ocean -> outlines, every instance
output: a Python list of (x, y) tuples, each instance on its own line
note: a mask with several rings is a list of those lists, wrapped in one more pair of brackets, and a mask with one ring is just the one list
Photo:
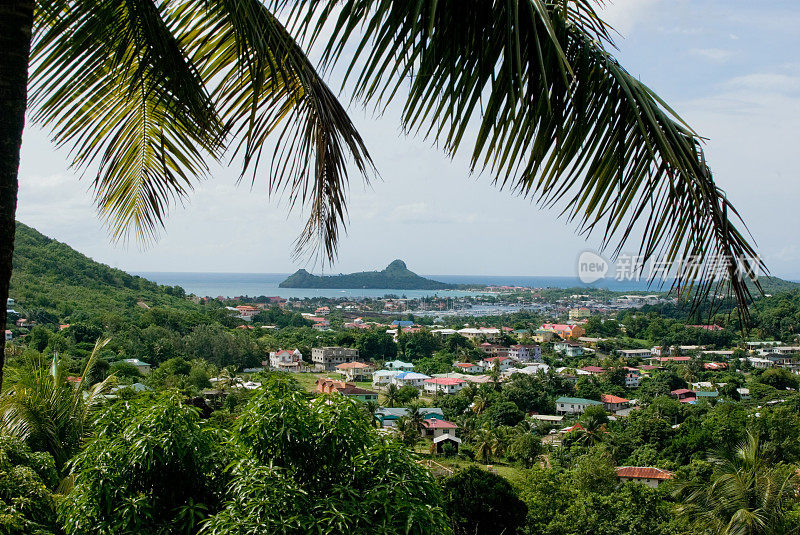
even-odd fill
[[(222, 296), (226, 297), (247, 296), (279, 296), (285, 298), (329, 297), (336, 298), (382, 297), (389, 294), (414, 298), (438, 295), (453, 297), (476, 295), (481, 292), (472, 292), (456, 290), (407, 290), (385, 289), (309, 289), (279, 288), (278, 284), (290, 275), (285, 273), (215, 273), (193, 272), (135, 272), (133, 273), (163, 285), (182, 286), (187, 292), (200, 296)], [(591, 284), (584, 284), (576, 277), (552, 276), (502, 276), (480, 275), (423, 275), (424, 277), (447, 283), (458, 284), (466, 284), (563, 288), (581, 287), (592, 288), (603, 288), (616, 291), (659, 291), (658, 284), (648, 288), (647, 281), (618, 281), (614, 279), (604, 279)]]

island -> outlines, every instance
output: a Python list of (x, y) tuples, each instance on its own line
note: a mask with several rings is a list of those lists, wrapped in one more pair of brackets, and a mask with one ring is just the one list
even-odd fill
[(371, 271), (331, 276), (319, 275), (313, 275), (304, 269), (300, 269), (280, 283), (279, 287), (284, 288), (348, 289), (391, 289), (414, 290), (433, 290), (458, 289), (460, 285), (444, 283), (422, 277), (409, 270), (403, 260), (393, 260), (383, 271)]

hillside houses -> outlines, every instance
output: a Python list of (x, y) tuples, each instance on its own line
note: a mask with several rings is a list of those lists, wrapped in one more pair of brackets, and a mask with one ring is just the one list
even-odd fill
[(602, 407), (603, 403), (599, 401), (573, 397), (561, 396), (556, 401), (556, 410), (559, 415), (572, 414), (582, 414), (587, 407), (595, 405)]
[(299, 372), (302, 368), (302, 353), (297, 349), (287, 349), (270, 352), (268, 362), (261, 364), (264, 365), (268, 364), (274, 370), (287, 372)]
[(572, 339), (576, 339), (585, 335), (585, 329), (577, 324), (558, 324), (546, 323), (540, 326), (540, 331), (551, 332), (565, 340)]
[(312, 349), (312, 361), (318, 371), (333, 371), (338, 364), (352, 362), (358, 359), (359, 354), (358, 349), (341, 347), (318, 347)]

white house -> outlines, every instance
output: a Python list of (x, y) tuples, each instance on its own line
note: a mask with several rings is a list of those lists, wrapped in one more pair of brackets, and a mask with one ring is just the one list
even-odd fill
[(388, 386), (392, 381), (394, 377), (398, 375), (403, 372), (396, 370), (389, 370), (383, 369), (375, 371), (372, 375), (372, 386), (378, 388)]
[(500, 356), (496, 357), (487, 357), (481, 360), (479, 364), (485, 370), (490, 371), (495, 369), (495, 365), (499, 366), (499, 371), (504, 371), (508, 369), (511, 365), (512, 361), (509, 357), (503, 357)]
[(440, 378), (432, 378), (424, 380), (424, 390), (427, 392), (434, 393), (455, 394), (465, 386), (466, 382), (465, 380), (454, 378)]
[(6, 329), (4, 332), (4, 337), (5, 341), (11, 341), (13, 337), (12, 331)]
[(769, 359), (758, 357), (748, 357), (747, 359), (754, 368), (769, 368), (773, 366), (773, 362)]
[(457, 331), (461, 335), (471, 340), (485, 338), (490, 341), (494, 340), (500, 336), (500, 329), (494, 328), (481, 327), (479, 328), (464, 328)]
[(430, 418), (428, 419), (423, 419), (421, 423), (422, 427), (422, 435), (429, 438), (436, 439), (443, 435), (447, 435), (456, 436), (457, 425), (448, 421), (436, 418)]
[(483, 369), (481, 365), (473, 363), (455, 362), (454, 367), (461, 372), (468, 373), (479, 373), (483, 371)]
[(628, 370), (625, 376), (625, 384), (626, 388), (637, 388), (640, 386), (642, 378), (640, 373), (637, 371), (632, 371)]
[(509, 358), (522, 362), (527, 362), (531, 361), (536, 362), (541, 362), (541, 347), (538, 345), (528, 345), (518, 344), (510, 346), (508, 353)]
[(430, 379), (430, 376), (424, 374), (413, 372), (402, 372), (392, 378), (392, 383), (400, 387), (407, 385), (411, 385), (419, 388), (423, 387), (425, 379)]
[(569, 357), (574, 357), (583, 355), (584, 349), (583, 347), (577, 344), (571, 342), (565, 341), (561, 341), (559, 342), (555, 342), (553, 347), (555, 351), (563, 354)]
[(390, 370), (407, 371), (413, 371), (414, 366), (412, 363), (406, 362), (399, 360), (392, 360), (394, 361), (389, 361), (384, 364), (385, 368)]
[(602, 402), (588, 399), (567, 397), (559, 397), (556, 401), (557, 414), (582, 414), (587, 407), (594, 405), (603, 406)]
[(292, 350), (279, 350), (274, 352), (270, 352), (269, 359), (269, 366), (279, 371), (295, 372), (300, 371), (302, 364), (302, 353), (297, 349)]

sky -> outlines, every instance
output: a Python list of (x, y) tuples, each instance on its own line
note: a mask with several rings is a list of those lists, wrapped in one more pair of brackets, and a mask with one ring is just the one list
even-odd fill
[[(618, 31), (616, 56), (624, 66), (665, 99), (707, 141), (705, 151), (716, 181), (740, 212), (772, 274), (800, 280), (800, 244), (794, 230), (800, 228), (800, 158), (800, 62), (795, 55), (800, 48), (800, 4), (795, 0), (618, 0), (604, 9), (604, 17)], [(402, 135), (397, 105), (378, 117), (353, 103), (348, 109), (375, 162), (381, 177), (365, 186), (357, 175), (351, 175), (348, 234), (342, 237), (338, 261), (325, 272), (339, 273), (382, 268), (395, 258), (403, 258), (411, 269), (422, 274), (575, 275), (578, 254), (599, 248), (600, 236), (577, 236), (575, 225), (559, 218), (556, 211), (539, 209), (533, 202), (494, 188), (488, 176), (470, 176), (466, 150), (449, 159), (428, 140)], [(112, 242), (94, 208), (90, 180), (68, 167), (68, 149), (53, 147), (47, 132), (29, 124), (24, 134), (17, 219), (99, 261), (130, 271), (284, 273), (303, 267), (318, 272), (321, 266), (292, 260), (292, 244), (306, 219), (299, 210), (289, 213), (285, 199), (267, 197), (265, 179), (238, 184), (239, 167), (223, 165), (213, 168), (213, 177), (199, 184), (184, 204), (173, 207), (158, 240), (146, 246)], [(339, 88), (335, 71), (329, 83)]]

